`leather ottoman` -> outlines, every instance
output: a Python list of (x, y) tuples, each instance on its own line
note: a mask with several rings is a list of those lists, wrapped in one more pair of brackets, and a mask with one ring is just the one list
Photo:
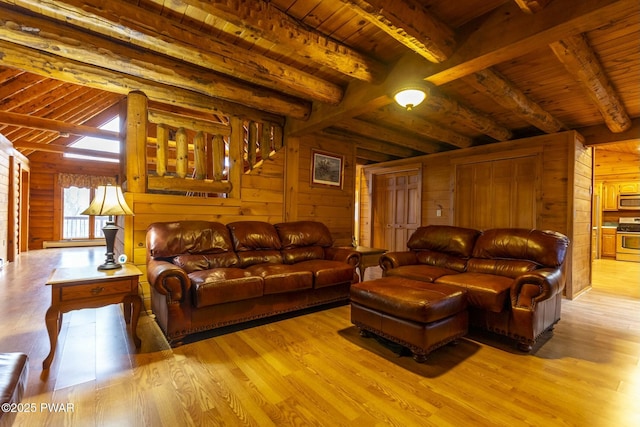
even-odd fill
[(424, 362), (428, 353), (467, 334), (468, 328), (468, 317), (466, 291), (445, 285), (424, 282), (398, 277), (385, 277), (351, 285), (351, 322), (359, 328), (362, 336), (367, 336), (372, 333), (404, 346), (411, 350), (414, 359), (420, 363)]

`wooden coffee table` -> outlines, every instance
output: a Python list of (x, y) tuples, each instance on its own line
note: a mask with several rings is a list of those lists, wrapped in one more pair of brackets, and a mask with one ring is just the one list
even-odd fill
[(382, 255), (388, 251), (386, 249), (366, 247), (364, 246), (358, 246), (350, 248), (361, 254), (361, 259), (359, 267), (360, 279), (362, 282), (364, 279), (364, 275), (368, 267), (378, 266), (381, 255)]
[(142, 301), (138, 293), (138, 280), (142, 272), (132, 264), (124, 264), (121, 269), (109, 270), (98, 270), (96, 266), (61, 268), (53, 270), (46, 284), (51, 287), (52, 295), (52, 302), (50, 307), (47, 311), (45, 319), (51, 347), (49, 354), (43, 362), (43, 369), (48, 369), (53, 359), (57, 344), (58, 335), (62, 325), (62, 314), (72, 310), (101, 307), (112, 304), (124, 303), (124, 316), (126, 323), (130, 323), (132, 336), (136, 347), (140, 347), (141, 342), (137, 334), (137, 324), (142, 305)]

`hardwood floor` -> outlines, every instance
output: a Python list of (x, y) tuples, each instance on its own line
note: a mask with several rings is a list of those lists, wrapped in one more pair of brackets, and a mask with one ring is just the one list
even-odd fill
[[(349, 306), (341, 306), (210, 337), (170, 350), (153, 320), (142, 314), (138, 330), (143, 344), (137, 353), (118, 306), (72, 312), (65, 314), (56, 355), (48, 375), (42, 375), (42, 361), (50, 349), (43, 316), (50, 302), (50, 289), (44, 285), (52, 267), (102, 263), (104, 247), (29, 251), (0, 271), (0, 352), (21, 351), (30, 354), (29, 384), (22, 402), (37, 411), (17, 414), (15, 426), (189, 426), (228, 425), (266, 426), (273, 425), (357, 426), (374, 425), (417, 426), (439, 425), (640, 426), (640, 264), (600, 260), (594, 263), (594, 288), (573, 301), (563, 301), (563, 316), (552, 336), (537, 345), (529, 356), (516, 352), (510, 342), (475, 333), (457, 344), (434, 351), (423, 365), (374, 339), (361, 338), (349, 319)], [(47, 404), (63, 404), (56, 410)], [(375, 276), (375, 268), (366, 272)]]

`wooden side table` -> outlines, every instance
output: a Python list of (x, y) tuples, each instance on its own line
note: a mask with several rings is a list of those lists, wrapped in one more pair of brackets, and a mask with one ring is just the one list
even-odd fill
[(361, 261), (359, 266), (360, 280), (363, 281), (366, 268), (374, 266), (378, 266), (380, 258), (387, 251), (386, 249), (365, 247), (363, 246), (357, 246), (352, 248), (352, 249), (361, 254)]
[(124, 264), (121, 269), (111, 270), (98, 270), (96, 266), (91, 266), (72, 268), (61, 268), (53, 270), (46, 284), (51, 287), (52, 295), (52, 303), (46, 314), (45, 320), (50, 342), (50, 353), (43, 362), (43, 369), (48, 369), (53, 359), (57, 344), (58, 335), (62, 325), (62, 314), (72, 310), (101, 307), (112, 304), (124, 303), (124, 316), (126, 323), (130, 324), (133, 338), (136, 348), (140, 347), (141, 342), (137, 334), (137, 324), (142, 304), (142, 300), (138, 293), (138, 280), (142, 272), (132, 264)]

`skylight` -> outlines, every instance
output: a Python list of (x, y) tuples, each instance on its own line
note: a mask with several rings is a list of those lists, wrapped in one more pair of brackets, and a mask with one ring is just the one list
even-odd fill
[[(120, 153), (120, 146), (119, 141), (105, 139), (93, 137), (84, 137), (70, 145), (70, 147), (82, 149), (86, 149), (100, 151), (107, 153)], [(107, 162), (118, 163), (117, 159), (99, 157), (65, 153), (64, 157), (71, 158)], [(120, 126), (119, 116), (116, 116), (111, 120), (98, 128), (102, 129), (119, 132)]]

